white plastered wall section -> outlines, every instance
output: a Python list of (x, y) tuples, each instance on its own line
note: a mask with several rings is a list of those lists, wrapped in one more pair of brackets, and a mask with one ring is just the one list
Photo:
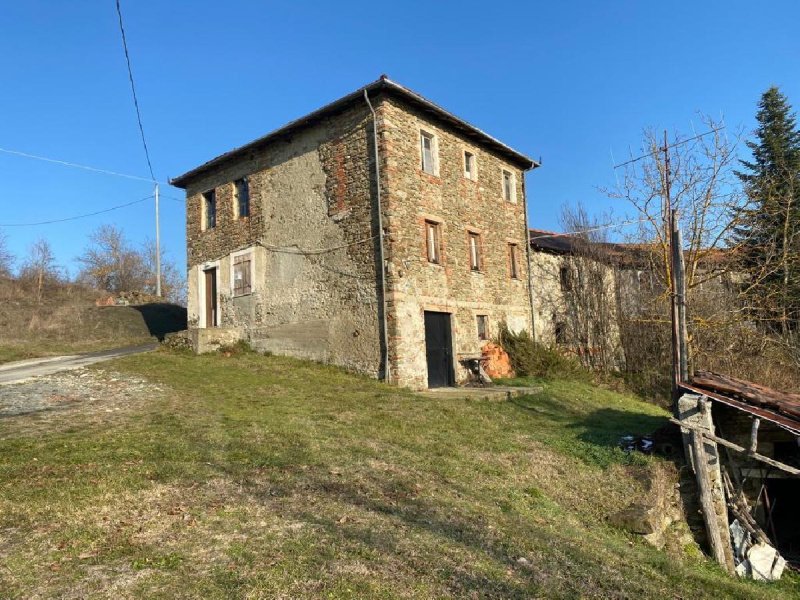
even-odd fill
[[(188, 301), (188, 314), (190, 323), (196, 323), (197, 328), (206, 328), (206, 290), (205, 271), (216, 268), (216, 289), (217, 293), (216, 302), (218, 313), (217, 326), (225, 326), (254, 325), (250, 323), (230, 323), (230, 315), (226, 314), (227, 299), (233, 299), (249, 297), (257, 298), (262, 296), (266, 287), (265, 274), (266, 270), (265, 259), (266, 250), (262, 247), (257, 245), (239, 250), (215, 260), (207, 261), (193, 267), (189, 271), (188, 282), (190, 293)], [(234, 298), (234, 258), (245, 255), (251, 255), (251, 293), (244, 296), (238, 296)]]

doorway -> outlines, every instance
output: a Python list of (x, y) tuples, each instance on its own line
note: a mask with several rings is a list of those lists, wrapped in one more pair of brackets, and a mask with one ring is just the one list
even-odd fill
[(429, 388), (442, 387), (448, 387), (454, 385), (451, 325), (451, 315), (448, 313), (424, 311), (426, 355)]
[(218, 326), (217, 284), (217, 268), (211, 268), (203, 271), (205, 282), (204, 288), (205, 302), (205, 321), (204, 326), (208, 328)]

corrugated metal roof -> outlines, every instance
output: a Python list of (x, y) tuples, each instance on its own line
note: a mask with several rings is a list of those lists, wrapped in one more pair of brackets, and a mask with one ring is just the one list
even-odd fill
[(177, 187), (184, 188), (195, 178), (215, 167), (235, 158), (248, 151), (267, 144), (327, 117), (341, 111), (355, 102), (363, 102), (364, 90), (369, 94), (381, 92), (397, 95), (417, 107), (429, 113), (478, 143), (487, 146), (525, 170), (538, 167), (539, 163), (517, 151), (464, 120), (459, 118), (417, 93), (382, 75), (379, 79), (305, 116), (291, 122), (249, 143), (225, 153), (171, 180), (171, 184)]

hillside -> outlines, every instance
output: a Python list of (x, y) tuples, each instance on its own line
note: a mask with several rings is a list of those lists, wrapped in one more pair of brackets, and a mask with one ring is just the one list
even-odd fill
[(92, 382), (88, 400), (76, 393), (64, 410), (9, 418), (0, 443), (0, 564), (0, 587), (13, 597), (238, 598), (529, 598), (533, 597), (654, 598), (798, 598), (798, 578), (790, 574), (773, 586), (728, 578), (688, 540), (658, 550), (610, 524), (609, 516), (648, 494), (647, 482), (676, 468), (660, 458), (624, 454), (616, 445), (621, 435), (651, 431), (666, 422), (666, 413), (635, 398), (572, 381), (537, 381), (544, 391), (512, 401), (425, 397), (313, 363), (249, 353), (198, 356), (165, 350), (115, 361), (76, 378)]
[(41, 300), (37, 300), (35, 291), (17, 281), (0, 280), (0, 362), (52, 355), (106, 349), (135, 344), (156, 338), (162, 338), (165, 333), (182, 329), (186, 327), (186, 313), (183, 307), (166, 303), (151, 303), (127, 306), (96, 306), (94, 302), (107, 294), (72, 284), (49, 285), (44, 291)]

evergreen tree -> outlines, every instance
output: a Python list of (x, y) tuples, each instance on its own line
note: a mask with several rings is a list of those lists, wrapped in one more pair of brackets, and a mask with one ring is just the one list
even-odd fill
[(746, 291), (753, 306), (763, 318), (783, 331), (795, 329), (800, 319), (800, 134), (788, 100), (774, 85), (763, 94), (758, 106), (755, 140), (746, 142), (753, 155), (752, 161), (741, 160), (744, 170), (737, 173), (745, 188), (750, 203), (735, 231), (736, 241), (740, 248), (743, 267), (748, 276)]

